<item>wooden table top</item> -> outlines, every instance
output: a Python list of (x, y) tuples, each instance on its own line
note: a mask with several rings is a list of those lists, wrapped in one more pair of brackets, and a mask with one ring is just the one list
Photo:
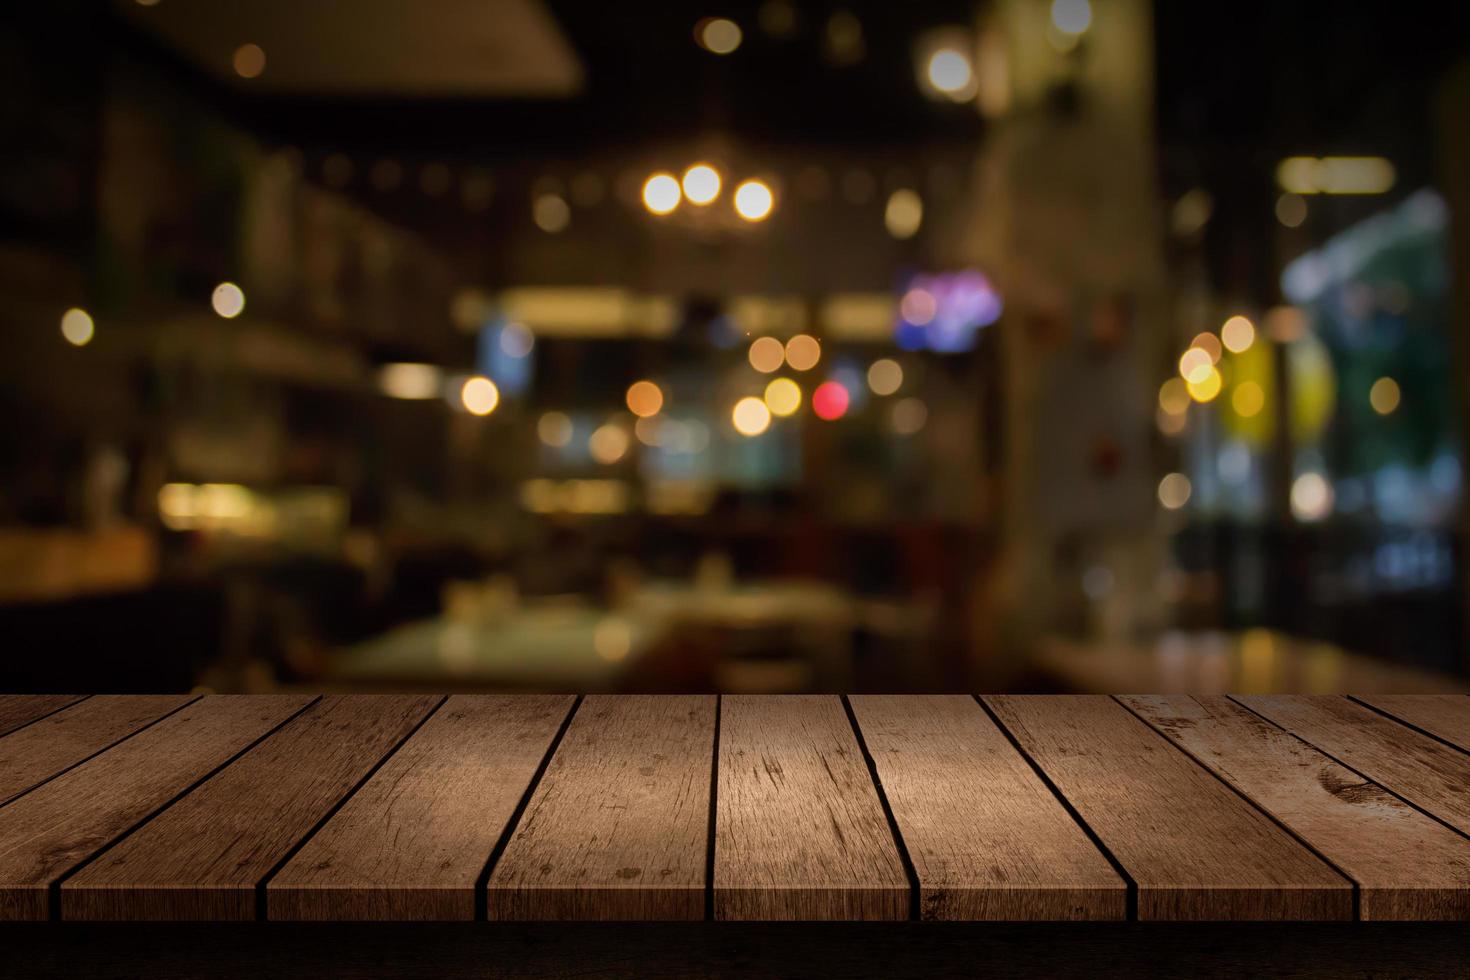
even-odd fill
[(984, 696), (205, 696), (0, 696), (0, 920), (637, 920), (903, 920), (1225, 920), (1470, 919), (1470, 697), (1460, 696)]

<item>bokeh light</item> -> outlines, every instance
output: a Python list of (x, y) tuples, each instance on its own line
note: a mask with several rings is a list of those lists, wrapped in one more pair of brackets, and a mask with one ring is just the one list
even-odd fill
[(509, 322), (501, 329), (498, 342), (501, 350), (505, 355), (514, 359), (520, 359), (529, 355), (534, 347), (535, 340), (534, 335), (529, 328), (517, 322)]
[(656, 173), (646, 180), (642, 189), (642, 201), (648, 211), (656, 215), (665, 215), (674, 211), (679, 205), (682, 195), (679, 182), (671, 173)]
[(921, 227), (923, 215), (923, 207), (922, 200), (916, 191), (906, 188), (901, 188), (892, 192), (886, 204), (884, 215), (885, 226), (890, 234), (896, 239), (903, 240), (913, 237)]
[(479, 416), (489, 415), (498, 406), (500, 399), (498, 387), (489, 379), (481, 376), (468, 378), (461, 387), (460, 398), (465, 409), (472, 414)]
[(748, 353), (748, 358), (752, 367), (763, 373), (773, 373), (780, 369), (785, 359), (785, 348), (781, 341), (773, 337), (766, 336), (755, 339), (750, 346)]
[(891, 427), (896, 434), (906, 436), (913, 435), (922, 430), (927, 421), (928, 411), (924, 401), (914, 397), (899, 399), (893, 406), (890, 419)]
[(734, 200), (736, 212), (746, 221), (757, 222), (764, 220), (770, 215), (774, 205), (774, 197), (770, 188), (760, 180), (747, 180), (737, 187)]
[(1240, 353), (1250, 348), (1255, 339), (1255, 327), (1249, 319), (1240, 315), (1234, 315), (1227, 319), (1221, 328), (1220, 335), (1225, 348), (1233, 353)]
[(721, 187), (721, 179), (717, 171), (709, 164), (696, 164), (685, 171), (681, 182), (683, 196), (696, 205), (708, 205), (718, 198)]
[(1187, 411), (1191, 400), (1186, 384), (1182, 378), (1170, 378), (1160, 388), (1158, 399), (1160, 408), (1169, 415), (1182, 415)]
[(1060, 32), (1067, 35), (1079, 35), (1085, 33), (1091, 26), (1093, 13), (1089, 0), (1053, 0), (1050, 9), (1051, 24)]
[(536, 197), (533, 204), (533, 221), (542, 231), (552, 234), (560, 233), (569, 226), (571, 215), (570, 208), (564, 198), (554, 193), (546, 193)]
[(1265, 405), (1265, 392), (1258, 382), (1248, 380), (1237, 384), (1234, 388), (1231, 395), (1231, 405), (1236, 414), (1243, 418), (1251, 418), (1257, 415)]
[(799, 409), (802, 398), (801, 387), (794, 381), (787, 378), (773, 379), (765, 388), (764, 401), (772, 414), (779, 417), (787, 417), (793, 414)]
[(700, 45), (712, 53), (723, 55), (732, 53), (741, 45), (743, 33), (737, 23), (726, 18), (707, 18), (699, 22), (696, 28), (696, 37)]
[(961, 51), (951, 48), (942, 48), (933, 52), (928, 59), (926, 72), (929, 83), (937, 90), (950, 95), (963, 93), (971, 86), (973, 71), (970, 59)]
[(85, 311), (79, 308), (70, 308), (62, 316), (60, 322), (60, 330), (62, 335), (67, 342), (78, 347), (85, 346), (93, 339), (95, 331), (95, 325), (91, 316)]
[(1223, 386), (1223, 379), (1218, 369), (1210, 365), (1206, 371), (1195, 380), (1187, 380), (1186, 385), (1190, 396), (1197, 402), (1204, 403), (1212, 401), (1220, 392)]
[(1388, 415), (1395, 411), (1399, 406), (1401, 399), (1401, 390), (1399, 384), (1391, 377), (1385, 376), (1377, 379), (1370, 388), (1369, 399), (1371, 407), (1378, 415)]
[(1177, 472), (1171, 472), (1162, 478), (1157, 489), (1158, 500), (1163, 507), (1170, 510), (1177, 510), (1185, 506), (1192, 494), (1192, 484), (1185, 474)]
[(557, 411), (544, 413), (538, 420), (537, 427), (538, 437), (543, 444), (555, 448), (563, 448), (569, 444), (573, 435), (573, 425), (571, 420), (565, 413)]
[(217, 285), (213, 291), (211, 298), (211, 304), (214, 311), (220, 316), (227, 319), (231, 319), (240, 315), (245, 307), (245, 296), (240, 287), (234, 283), (226, 281)]
[(868, 386), (873, 393), (882, 396), (892, 395), (899, 390), (903, 382), (903, 370), (896, 360), (888, 358), (883, 358), (873, 362), (870, 366), (867, 373), (867, 380)]
[(648, 418), (657, 414), (663, 408), (664, 396), (658, 385), (648, 380), (635, 381), (627, 390), (625, 400), (629, 411), (641, 418)]
[(784, 350), (784, 359), (791, 368), (798, 371), (806, 371), (816, 366), (820, 359), (821, 351), (819, 342), (813, 337), (803, 334), (798, 334), (787, 341)]
[(627, 431), (621, 426), (614, 423), (607, 423), (597, 428), (589, 437), (588, 446), (589, 453), (596, 462), (603, 465), (612, 465), (621, 460), (629, 448), (630, 441)]
[(771, 412), (763, 400), (755, 397), (744, 397), (737, 402), (732, 411), (732, 423), (736, 431), (744, 436), (751, 437), (759, 435), (767, 430), (771, 422)]
[(850, 394), (843, 385), (835, 381), (827, 381), (817, 387), (812, 396), (812, 405), (814, 413), (820, 418), (830, 421), (839, 419), (845, 415), (850, 405)]
[(234, 70), (239, 77), (247, 79), (253, 79), (260, 76), (264, 72), (266, 65), (266, 54), (259, 45), (252, 43), (246, 43), (238, 47), (233, 54), (232, 63)]
[(1190, 347), (1181, 356), (1178, 363), (1179, 374), (1186, 382), (1201, 381), (1213, 370), (1213, 361), (1206, 350), (1196, 347)]
[(1191, 343), (1191, 347), (1197, 348), (1206, 352), (1209, 356), (1211, 364), (1217, 364), (1223, 352), (1220, 339), (1210, 332), (1202, 332), (1195, 337)]
[(937, 311), (937, 303), (933, 294), (924, 289), (916, 287), (907, 291), (902, 298), (900, 304), (900, 314), (905, 321), (916, 326), (925, 326), (933, 320)]
[(1290, 504), (1293, 515), (1299, 520), (1305, 522), (1317, 522), (1330, 515), (1334, 502), (1334, 493), (1330, 483), (1323, 474), (1311, 470), (1298, 476), (1293, 482), (1290, 493)]
[(441, 388), (441, 373), (439, 368), (433, 365), (418, 363), (391, 363), (382, 366), (378, 373), (378, 384), (380, 391), (393, 398), (413, 400), (431, 399), (439, 396)]

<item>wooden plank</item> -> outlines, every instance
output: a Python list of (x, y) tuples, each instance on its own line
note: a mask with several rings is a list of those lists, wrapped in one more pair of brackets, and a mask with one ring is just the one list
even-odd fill
[(98, 695), (43, 718), (0, 739), (0, 805), (10, 800), (43, 781), (89, 757), (189, 702), (191, 695), (139, 696)]
[(488, 882), (487, 913), (492, 920), (553, 920), (699, 919), (703, 918), (711, 773), (716, 706), (714, 696), (590, 697), (583, 701)]
[(1138, 919), (1344, 919), (1352, 917), (1352, 886), (1279, 827), (1112, 699), (1101, 696), (1065, 697), (985, 697), (987, 703), (1137, 883)]
[(336, 805), (442, 701), (438, 696), (325, 696), (284, 727), (61, 885), (61, 912), (64, 919), (147, 920), (199, 920), (254, 919), (256, 912), (256, 886)]
[(1122, 701), (1269, 812), (1360, 885), (1362, 919), (1435, 920), (1470, 920), (1470, 840), (1415, 810), (1391, 794), (1225, 697), (1129, 696)]
[(1241, 703), (1308, 742), (1387, 789), (1470, 835), (1470, 756), (1340, 696), (1286, 696), (1264, 695), (1235, 698)]
[(0, 920), (43, 919), (48, 915), (48, 887), (59, 878), (249, 746), (311, 701), (307, 696), (252, 696), (248, 697), (206, 697), (0, 809)]
[(268, 918), (294, 920), (474, 920), (477, 879), (535, 775), (575, 699), (569, 696), (509, 697), (453, 696), (268, 883)]
[(83, 699), (85, 695), (0, 695), (0, 735), (4, 735), (45, 716)]
[(1365, 702), (1464, 750), (1470, 751), (1470, 696), (1456, 695), (1377, 695), (1357, 697), (1357, 700)]
[(971, 696), (912, 697), (854, 696), (849, 700), (919, 880), (922, 919), (1009, 920), (1124, 919), (1127, 913), (1127, 887), (1108, 861)]
[(879, 797), (840, 699), (829, 696), (729, 696), (722, 699), (716, 817), (714, 912), (716, 919), (907, 919), (912, 891)]

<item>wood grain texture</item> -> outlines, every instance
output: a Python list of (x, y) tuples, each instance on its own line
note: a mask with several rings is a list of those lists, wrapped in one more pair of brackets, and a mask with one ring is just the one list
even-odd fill
[(589, 697), (582, 702), (488, 882), (488, 918), (510, 920), (558, 919), (563, 920), (698, 919), (703, 918), (710, 786), (716, 705), (714, 696)]
[(976, 702), (969, 696), (898, 697), (894, 696), (855, 696), (849, 699), (919, 880), (921, 918), (951, 920), (1027, 920), (1124, 919), (1127, 913), (1127, 884)]
[(1389, 790), (1445, 821), (1464, 833), (1470, 834), (1470, 756), (1340, 696), (1236, 696), (1243, 704)]
[(306, 696), (205, 697), (0, 809), (0, 920), (47, 918), (49, 885), (277, 726), (312, 700)]
[(999, 696), (984, 699), (1137, 883), (1138, 919), (1202, 920), (1221, 919), (1343, 919), (1352, 918), (1352, 886), (1279, 827), (1108, 696), (1034, 697)]
[(1273, 815), (1360, 885), (1362, 919), (1430, 920), (1462, 920), (1470, 918), (1470, 841), (1411, 807), (1384, 790), (1225, 697), (1129, 696), (1122, 701)]
[(569, 696), (506, 697), (463, 695), (451, 697), (267, 884), (267, 918), (286, 920), (472, 920), (475, 916), (476, 882), (575, 700)]
[(715, 845), (714, 912), (716, 919), (907, 919), (911, 888), (882, 805), (841, 700), (832, 696), (728, 696), (722, 699)]
[(48, 778), (113, 744), (190, 701), (190, 695), (132, 696), (99, 695), (80, 702), (32, 723), (0, 739), (0, 804), (10, 800)]
[(0, 735), (6, 734), (58, 710), (83, 699), (85, 695), (0, 695)]
[(1470, 696), (1460, 695), (1377, 695), (1360, 697), (1356, 699), (1365, 702), (1460, 748), (1470, 753)]
[(443, 699), (436, 696), (325, 696), (256, 747), (64, 883), (61, 890), (61, 912), (64, 919), (145, 920), (205, 920), (255, 918), (255, 886)]

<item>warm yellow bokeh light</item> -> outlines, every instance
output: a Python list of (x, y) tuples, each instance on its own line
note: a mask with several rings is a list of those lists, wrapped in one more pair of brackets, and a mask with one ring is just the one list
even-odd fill
[(390, 363), (382, 366), (378, 373), (378, 384), (380, 391), (392, 398), (421, 400), (438, 397), (441, 391), (441, 373), (439, 368), (433, 365), (418, 363)]
[(1210, 371), (1214, 370), (1213, 361), (1210, 357), (1208, 352), (1198, 347), (1190, 347), (1180, 357), (1178, 367), (1180, 376), (1187, 382), (1203, 381)]
[(627, 432), (619, 425), (609, 423), (601, 426), (593, 432), (588, 441), (588, 450), (594, 461), (604, 465), (611, 465), (621, 460), (628, 450), (630, 441)]
[(784, 350), (784, 356), (786, 363), (795, 370), (800, 371), (810, 370), (819, 362), (821, 354), (820, 344), (815, 338), (804, 334), (798, 334), (787, 341)]
[(1190, 403), (1190, 398), (1187, 386), (1182, 378), (1170, 378), (1161, 386), (1158, 397), (1159, 405), (1164, 412), (1171, 415), (1182, 415), (1187, 411)]
[(764, 402), (772, 414), (779, 417), (787, 417), (793, 414), (799, 409), (802, 399), (801, 387), (794, 381), (787, 378), (778, 378), (771, 381), (766, 387), (764, 394)]
[(479, 375), (466, 380), (461, 389), (461, 401), (466, 410), (477, 416), (485, 416), (493, 412), (498, 405), (500, 398), (498, 387), (489, 379)]
[(1374, 411), (1381, 415), (1388, 415), (1395, 411), (1399, 406), (1401, 399), (1401, 390), (1399, 385), (1393, 378), (1385, 376), (1376, 380), (1370, 390), (1369, 398), (1370, 404)]
[(1158, 486), (1157, 493), (1159, 501), (1165, 509), (1176, 510), (1182, 508), (1189, 500), (1192, 490), (1191, 482), (1183, 473), (1173, 472), (1163, 477)]
[(921, 227), (923, 215), (923, 207), (922, 200), (916, 191), (904, 187), (892, 192), (887, 202), (884, 215), (885, 227), (894, 238), (904, 240), (913, 237)]
[(903, 382), (903, 370), (896, 360), (888, 358), (883, 358), (873, 362), (867, 373), (868, 386), (873, 393), (882, 396), (892, 395), (899, 390)]
[(721, 179), (717, 171), (709, 164), (696, 164), (685, 171), (682, 180), (682, 195), (695, 205), (708, 205), (718, 197), (721, 187)]
[(662, 445), (665, 440), (664, 427), (668, 420), (658, 417), (641, 417), (634, 423), (634, 433), (639, 442), (647, 446), (654, 447)]
[(734, 200), (735, 208), (740, 217), (751, 222), (758, 222), (767, 218), (773, 209), (774, 199), (771, 189), (760, 180), (747, 180), (737, 187)]
[(1207, 332), (1202, 332), (1193, 339), (1191, 346), (1205, 351), (1208, 355), (1212, 364), (1218, 363), (1223, 352), (1220, 340), (1214, 334)]
[(762, 399), (753, 397), (744, 397), (737, 402), (732, 411), (732, 423), (737, 432), (748, 437), (756, 436), (766, 431), (771, 422), (771, 412)]
[(543, 444), (557, 448), (564, 447), (569, 444), (573, 435), (573, 425), (569, 417), (564, 412), (552, 411), (542, 415), (538, 421), (537, 428), (538, 437)]
[(542, 230), (550, 234), (556, 234), (566, 229), (569, 225), (571, 217), (570, 207), (564, 198), (554, 192), (538, 195), (533, 202), (532, 214), (534, 223)]
[(699, 23), (697, 35), (700, 44), (707, 50), (713, 53), (722, 55), (732, 53), (740, 46), (744, 34), (738, 24), (726, 18), (709, 18)]
[(773, 337), (766, 336), (755, 339), (749, 348), (748, 357), (750, 364), (758, 371), (765, 373), (773, 373), (781, 367), (785, 359), (785, 348), (779, 340)]
[(1257, 415), (1265, 405), (1265, 393), (1262, 387), (1255, 381), (1244, 381), (1235, 386), (1231, 396), (1231, 404), (1236, 414), (1242, 418), (1251, 418)]
[(1223, 384), (1223, 379), (1218, 369), (1211, 367), (1196, 380), (1191, 380), (1186, 382), (1187, 389), (1191, 398), (1198, 402), (1205, 403), (1214, 399), (1221, 391)]
[(1255, 337), (1255, 327), (1249, 319), (1240, 315), (1235, 315), (1226, 320), (1221, 329), (1220, 335), (1226, 349), (1234, 353), (1241, 353), (1248, 349), (1253, 344)]
[(928, 410), (923, 401), (914, 397), (899, 399), (892, 408), (890, 423), (895, 433), (901, 435), (914, 435), (924, 428), (928, 415)]
[(1180, 434), (1186, 427), (1188, 423), (1188, 416), (1184, 413), (1172, 413), (1160, 408), (1156, 413), (1156, 424), (1161, 433), (1171, 436)]
[(262, 74), (266, 66), (266, 54), (259, 45), (252, 43), (247, 43), (238, 47), (234, 53), (232, 63), (235, 71), (241, 78), (252, 79)]
[(642, 198), (644, 205), (654, 215), (666, 215), (678, 208), (682, 195), (678, 180), (670, 173), (658, 173), (649, 177), (643, 185)]
[(663, 408), (664, 396), (657, 384), (647, 380), (640, 380), (631, 385), (626, 392), (626, 404), (630, 412), (641, 418), (647, 418), (655, 415)]
[(211, 302), (213, 310), (220, 316), (227, 319), (237, 317), (245, 309), (245, 295), (239, 286), (232, 282), (227, 281), (217, 285), (212, 293)]
[(95, 331), (95, 325), (91, 316), (85, 311), (79, 308), (70, 308), (61, 316), (60, 327), (62, 335), (67, 342), (78, 347), (86, 345), (93, 339)]

